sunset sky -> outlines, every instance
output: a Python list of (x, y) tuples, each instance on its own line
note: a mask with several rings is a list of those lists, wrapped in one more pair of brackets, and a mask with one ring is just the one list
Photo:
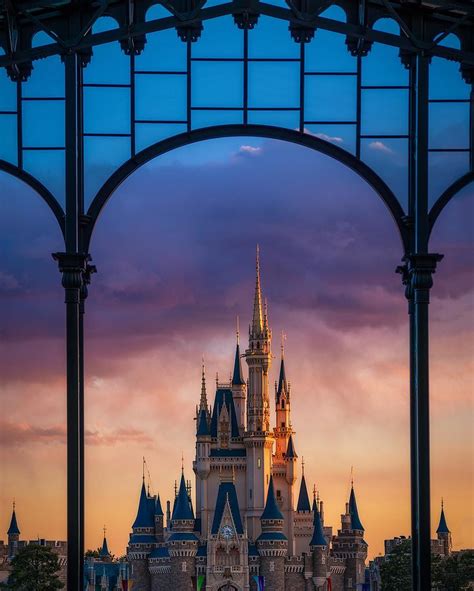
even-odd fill
[[(383, 551), (383, 539), (410, 532), (408, 322), (407, 307), (399, 275), (394, 272), (403, 254), (396, 228), (381, 199), (354, 172), (322, 154), (287, 143), (250, 137), (207, 141), (171, 152), (142, 167), (118, 188), (100, 216), (90, 249), (99, 273), (93, 277), (86, 309), (86, 548), (98, 547), (105, 523), (111, 552), (123, 556), (136, 512), (144, 455), (151, 473), (151, 491), (171, 500), (184, 453), (186, 478), (192, 478), (196, 405), (199, 401), (201, 358), (205, 358), (209, 399), (212, 404), (216, 372), (226, 381), (232, 366), (237, 315), (244, 343), (252, 306), (256, 244), (260, 245), (263, 291), (268, 300), (275, 358), (270, 383), (277, 378), (281, 331), (285, 331), (287, 374), (292, 386), (292, 420), (297, 454), (305, 459), (307, 484), (315, 483), (325, 503), (325, 521), (337, 529), (348, 496), (352, 465), (359, 509), (371, 557)], [(66, 539), (66, 497), (64, 292), (51, 253), (63, 249), (56, 222), (33, 190), (0, 172), (0, 540), (6, 536), (14, 497), (22, 538)], [(431, 307), (431, 354), (432, 526), (436, 529), (442, 496), (455, 549), (474, 546), (473, 389), (474, 324), (473, 245), (474, 186), (470, 184), (444, 210), (433, 232), (430, 249), (445, 255), (434, 278)], [(382, 176), (404, 203), (407, 195), (406, 140), (365, 141), (362, 158)], [(467, 104), (432, 109), (431, 145), (461, 145), (467, 136)], [(96, 144), (87, 168), (87, 201), (122, 159), (118, 143)], [(465, 169), (465, 154), (433, 154), (430, 160), (430, 202)], [(454, 64), (434, 60), (430, 96), (469, 96)], [(63, 189), (57, 152), (37, 153), (28, 155), (27, 167), (61, 197)], [(376, 46), (367, 59), (367, 70), (401, 85), (407, 76), (396, 55)], [(381, 125), (400, 124), (406, 114), (404, 97), (389, 107), (384, 96), (369, 104), (367, 119)], [(337, 131), (327, 128), (306, 130), (351, 151), (348, 137), (340, 124)], [(330, 57), (349, 67), (343, 38)], [(58, 81), (45, 59), (36, 68), (55, 85)], [(41, 92), (35, 74), (24, 92)], [(93, 76), (102, 50), (98, 49), (86, 76)], [(119, 106), (110, 102), (111, 117), (120, 122)], [(0, 107), (5, 97), (6, 81), (0, 76)], [(325, 43), (324, 31), (318, 32), (314, 43)], [(54, 131), (54, 120), (37, 120)]]
[[(104, 522), (114, 554), (123, 554), (135, 512), (141, 479), (141, 459), (144, 454), (151, 471), (152, 491), (170, 500), (184, 452), (187, 477), (191, 478), (194, 437), (194, 409), (199, 397), (201, 355), (205, 355), (210, 399), (216, 371), (226, 380), (231, 367), (237, 314), (244, 328), (249, 320), (253, 290), (255, 244), (260, 243), (263, 287), (268, 300), (276, 358), (271, 378), (276, 379), (280, 330), (287, 333), (287, 372), (292, 384), (296, 451), (305, 458), (308, 483), (316, 483), (326, 504), (326, 520), (337, 528), (347, 495), (352, 464), (360, 510), (372, 556), (381, 551), (384, 537), (409, 533), (408, 353), (406, 305), (399, 277), (394, 272), (402, 251), (395, 228), (382, 202), (354, 173), (324, 156), (282, 142), (238, 138), (201, 144), (172, 153), (142, 169), (119, 189), (100, 220), (91, 249), (98, 270), (90, 290), (86, 317), (87, 547), (98, 546)], [(60, 278), (48, 254), (60, 248), (59, 235), (43, 204), (17, 182), (1, 176), (11, 200), (4, 200), (1, 233), (6, 252), (1, 279), (2, 314), (1, 395), (1, 528), (7, 530), (12, 498), (16, 498), (20, 527), (25, 537), (65, 538), (65, 485), (64, 310)], [(445, 212), (433, 236), (432, 249), (446, 254), (435, 279), (431, 309), (432, 425), (432, 506), (434, 527), (442, 495), (456, 548), (473, 545), (472, 417), (473, 288), (471, 275), (473, 188), (462, 192)], [(293, 162), (298, 178), (289, 179), (288, 162)]]

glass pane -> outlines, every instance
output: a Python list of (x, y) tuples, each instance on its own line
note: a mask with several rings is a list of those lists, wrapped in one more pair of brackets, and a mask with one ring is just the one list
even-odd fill
[(85, 195), (86, 207), (89, 205), (94, 195), (111, 174), (115, 171), (117, 167), (130, 158), (130, 138), (102, 137), (86, 137), (84, 140), (85, 162)]
[(207, 110), (203, 111), (192, 111), (192, 129), (210, 126), (232, 124), (243, 124), (243, 111), (239, 110), (225, 111), (226, 110), (210, 111)]
[[(59, 56), (53, 56), (42, 60), (35, 60), (34, 67), (31, 77), (23, 84), (23, 97), (65, 97), (64, 78), (64, 67)], [(47, 84), (44, 83), (47, 79)]]
[(305, 127), (305, 132), (336, 145), (354, 154), (356, 151), (356, 126), (343, 124), (342, 125), (338, 125), (316, 124), (318, 125), (307, 124)]
[(375, 42), (368, 55), (362, 59), (362, 83), (365, 85), (408, 85), (408, 72), (400, 61), (397, 48), (376, 43)]
[(429, 200), (430, 206), (434, 204), (438, 197), (455, 181), (461, 176), (468, 172), (469, 168), (469, 154), (466, 152), (436, 152), (429, 154)]
[(254, 124), (278, 126), (295, 130), (299, 129), (299, 111), (250, 111), (248, 114), (248, 123)]
[(105, 83), (128, 84), (130, 80), (130, 58), (123, 53), (118, 42), (114, 42), (109, 44), (99, 45), (94, 47), (91, 61), (84, 70), (84, 83)]
[(137, 75), (136, 80), (136, 118), (139, 120), (167, 120), (171, 121), (178, 120), (186, 121), (187, 103), (187, 81), (186, 76), (180, 75), (148, 75)]
[(186, 44), (178, 38), (175, 28), (163, 31), (154, 33), (147, 35), (147, 41), (144, 51), (135, 58), (135, 69), (147, 71), (186, 71), (186, 61), (187, 49)]
[(43, 101), (23, 101), (23, 145), (26, 147), (65, 147), (64, 129), (65, 105), (63, 100), (55, 101), (41, 100)]
[(198, 42), (192, 45), (192, 57), (218, 57), (222, 58), (229, 57), (242, 57), (243, 53), (243, 31), (239, 29), (233, 20), (233, 17), (227, 16), (205, 21), (201, 37)]
[(404, 139), (395, 139), (386, 138), (377, 140), (361, 139), (361, 159), (373, 169), (387, 184), (394, 193), (401, 204), (405, 211), (407, 211), (408, 195), (408, 141)]
[(192, 67), (192, 106), (211, 107), (241, 107), (243, 103), (243, 62), (193, 62)]
[(254, 29), (249, 31), (249, 57), (254, 58), (299, 58), (300, 52), (300, 47), (291, 37), (288, 27), (288, 23), (285, 21), (274, 19), (270, 17), (260, 16), (257, 24)]
[(130, 88), (106, 88), (84, 87), (84, 128), (86, 133), (130, 133)]
[(0, 158), (12, 163), (17, 164), (17, 160), (18, 156), (17, 151), (17, 119), (16, 115), (0, 115)]
[(16, 111), (17, 93), (17, 85), (8, 78), (5, 68), (0, 68), (0, 111)]
[(402, 135), (408, 133), (408, 90), (378, 90), (364, 90), (362, 93), (362, 111), (362, 134), (388, 135)]
[(289, 107), (299, 107), (299, 96), (300, 91), (299, 86), (299, 64), (291, 62), (254, 62), (249, 64), (249, 107), (264, 107), (268, 108)]
[(336, 72), (355, 72), (357, 68), (357, 59), (351, 55), (347, 48), (345, 41), (345, 36), (325, 30), (317, 30), (315, 37), (309, 44), (305, 44), (305, 68), (307, 72), (312, 71), (325, 72), (329, 71)]
[(169, 137), (185, 132), (187, 129), (187, 125), (183, 124), (136, 124), (136, 150), (139, 151), (151, 145)]
[(36, 151), (23, 151), (23, 162), (25, 170), (42, 182), (53, 194), (56, 198), (64, 207), (65, 201), (65, 179), (64, 175), (65, 163), (65, 155), (64, 150), (40, 150)]
[(355, 76), (305, 76), (305, 121), (319, 121), (323, 120), (332, 121), (354, 121), (356, 118), (356, 80)]
[(429, 142), (430, 148), (469, 148), (469, 103), (431, 103), (429, 113)]

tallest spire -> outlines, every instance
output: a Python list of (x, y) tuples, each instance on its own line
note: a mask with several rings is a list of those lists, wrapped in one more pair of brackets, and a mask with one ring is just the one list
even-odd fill
[(256, 251), (256, 282), (253, 313), (252, 330), (253, 334), (261, 333), (263, 329), (262, 299), (261, 287), (260, 272), (259, 247), (257, 244)]

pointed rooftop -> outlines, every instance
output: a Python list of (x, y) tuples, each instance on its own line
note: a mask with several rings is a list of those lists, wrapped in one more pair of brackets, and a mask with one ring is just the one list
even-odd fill
[(237, 339), (235, 355), (234, 366), (232, 380), (232, 386), (240, 386), (245, 385), (245, 381), (243, 375), (241, 361), (240, 349), (239, 340), (239, 334), (237, 331)]
[(206, 411), (201, 409), (199, 412), (197, 423), (197, 436), (206, 436), (210, 435), (210, 430), (208, 421), (207, 412)]
[(262, 296), (261, 288), (260, 269), (259, 251), (259, 247), (257, 244), (256, 255), (256, 282), (254, 298), (253, 314), (251, 330), (252, 334), (258, 334), (262, 332), (263, 328)]
[(112, 556), (111, 555), (108, 548), (107, 540), (105, 536), (105, 532), (104, 531), (104, 535), (102, 547), (99, 553), (99, 557), (103, 559), (104, 558), (109, 558)]
[(299, 494), (297, 506), (297, 512), (311, 512), (311, 507), (308, 494), (304, 473), (303, 472), (301, 481)]
[(164, 516), (164, 514), (161, 503), (160, 496), (158, 493), (155, 504), (155, 516)]
[(184, 477), (184, 473), (182, 473), (181, 478), (178, 494), (175, 503), (172, 516), (172, 521), (179, 520), (193, 520), (194, 517)]
[(353, 485), (352, 484), (351, 491), (349, 501), (349, 511), (351, 518), (351, 529), (353, 530), (364, 531), (364, 528), (361, 522), (359, 517), (357, 505), (356, 498)]
[(316, 498), (313, 501), (313, 514), (314, 512), (313, 525), (314, 525), (312, 538), (310, 542), (310, 547), (327, 547), (327, 542), (325, 538), (320, 516), (319, 511), (317, 505)]
[(16, 515), (15, 506), (13, 506), (13, 508), (10, 525), (7, 534), (8, 536), (13, 535), (19, 535), (20, 531), (18, 525)]
[(276, 500), (274, 489), (273, 480), (273, 475), (270, 478), (266, 503), (264, 511), (261, 516), (261, 521), (268, 520), (282, 520), (284, 519)]
[(201, 388), (200, 403), (199, 409), (202, 410), (207, 411), (207, 398), (206, 385), (205, 370), (204, 357), (202, 360)]
[(278, 383), (277, 392), (277, 402), (278, 402), (283, 391), (288, 392), (287, 383), (285, 365), (284, 359), (283, 355), (282, 355), (280, 367), (279, 379)]
[(439, 523), (438, 527), (436, 531), (437, 534), (442, 533), (450, 533), (450, 531), (447, 525), (447, 524), (444, 511), (444, 507), (443, 502), (441, 506), (441, 511)]
[(298, 457), (295, 450), (292, 434), (291, 433), (288, 441), (287, 450), (285, 456), (286, 459), (295, 459)]
[(145, 482), (143, 478), (139, 502), (139, 505), (136, 518), (132, 526), (132, 529), (139, 528), (154, 528), (154, 510), (151, 510), (152, 508), (148, 498), (145, 486)]
[(227, 505), (230, 511), (235, 528), (237, 534), (242, 535), (244, 532), (238, 500), (234, 482), (221, 482), (219, 486), (211, 532), (214, 536), (218, 534)]

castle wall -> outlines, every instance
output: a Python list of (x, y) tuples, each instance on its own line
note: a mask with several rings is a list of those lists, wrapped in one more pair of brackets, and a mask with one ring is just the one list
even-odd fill
[[(180, 591), (194, 591), (192, 579), (195, 573), (194, 563), (195, 563), (194, 557), (186, 556), (171, 556), (171, 571), (170, 578), (173, 583), (173, 590)], [(136, 591), (134, 587), (132, 591)], [(164, 590), (166, 591), (172, 591), (171, 590)]]
[(148, 566), (148, 559), (130, 559), (131, 571), (131, 578), (133, 582), (133, 591), (150, 591), (151, 585), (151, 579)]

